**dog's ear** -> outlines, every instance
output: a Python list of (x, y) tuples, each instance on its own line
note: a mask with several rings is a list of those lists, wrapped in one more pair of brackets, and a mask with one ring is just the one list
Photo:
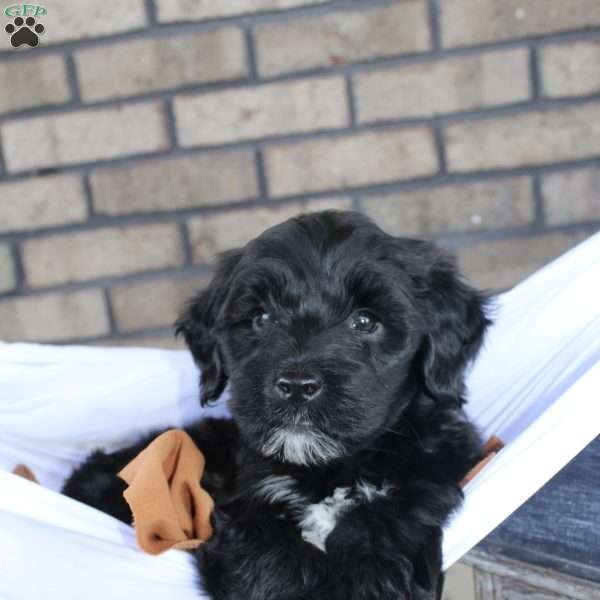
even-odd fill
[(422, 265), (427, 269), (418, 294), (426, 309), (425, 333), (422, 346), (423, 376), (425, 388), (436, 399), (446, 403), (460, 405), (464, 402), (464, 377), (466, 368), (479, 351), (486, 330), (490, 322), (486, 315), (487, 297), (464, 282), (457, 269), (454, 258), (446, 254), (432, 244), (426, 243), (422, 247)]
[(231, 284), (234, 270), (238, 263), (242, 254), (241, 250), (235, 249), (222, 254), (219, 259), (213, 278), (207, 287), (201, 291), (187, 303), (175, 324), (176, 335), (183, 335), (195, 361), (201, 369), (201, 402), (203, 406), (218, 399), (225, 388), (228, 379), (218, 342), (215, 327), (220, 310), (224, 303)]

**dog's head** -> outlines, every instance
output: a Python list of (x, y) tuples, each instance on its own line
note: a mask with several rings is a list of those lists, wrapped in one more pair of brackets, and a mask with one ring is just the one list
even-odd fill
[(462, 403), (464, 369), (479, 349), (487, 323), (482, 296), (462, 282), (452, 261), (431, 243), (391, 237), (359, 213), (328, 211), (296, 217), (270, 229), (243, 247), (222, 256), (211, 284), (190, 302), (177, 323), (202, 371), (202, 403), (216, 400), (229, 382), (231, 390), (230, 407), (246, 442), (264, 455), (295, 464), (321, 464), (351, 454), (385, 431), (411, 402), (424, 394), (445, 405)]

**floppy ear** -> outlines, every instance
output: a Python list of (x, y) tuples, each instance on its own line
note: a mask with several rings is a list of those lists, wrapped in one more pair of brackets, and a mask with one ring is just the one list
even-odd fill
[(431, 251), (425, 262), (429, 268), (425, 279), (427, 283), (421, 290), (427, 311), (426, 334), (424, 338), (422, 351), (424, 384), (429, 393), (436, 399), (460, 406), (464, 403), (464, 379), (465, 369), (480, 349), (486, 329), (490, 323), (485, 312), (487, 300), (486, 296), (463, 282), (458, 272), (453, 258), (443, 253), (432, 244), (428, 244)]
[(187, 303), (175, 324), (176, 335), (183, 335), (195, 361), (201, 369), (201, 402), (203, 406), (218, 399), (227, 384), (227, 374), (225, 370), (215, 330), (215, 324), (228, 292), (233, 276), (233, 272), (241, 257), (242, 251), (236, 249), (224, 253), (220, 256), (214, 276), (208, 286), (200, 292)]

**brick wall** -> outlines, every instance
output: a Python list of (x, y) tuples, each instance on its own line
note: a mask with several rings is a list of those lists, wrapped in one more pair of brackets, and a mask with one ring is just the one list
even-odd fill
[(507, 288), (598, 229), (600, 222), (600, 2), (594, 0), (145, 0), (48, 0), (41, 46), (13, 50), (2, 24), (0, 44), (0, 338), (43, 341), (173, 345), (169, 328), (180, 302), (208, 279), (214, 253), (246, 241), (266, 227), (300, 211), (325, 207), (354, 208), (366, 212), (393, 234), (432, 237), (457, 252), (461, 265), (476, 284), (497, 289)]

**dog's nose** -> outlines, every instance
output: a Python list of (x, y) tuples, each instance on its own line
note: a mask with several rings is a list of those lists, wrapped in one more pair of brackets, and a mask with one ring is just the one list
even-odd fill
[(292, 401), (307, 402), (312, 400), (318, 396), (322, 388), (322, 383), (320, 379), (313, 375), (299, 375), (301, 376), (283, 374), (276, 379), (275, 388), (278, 395), (283, 399)]

